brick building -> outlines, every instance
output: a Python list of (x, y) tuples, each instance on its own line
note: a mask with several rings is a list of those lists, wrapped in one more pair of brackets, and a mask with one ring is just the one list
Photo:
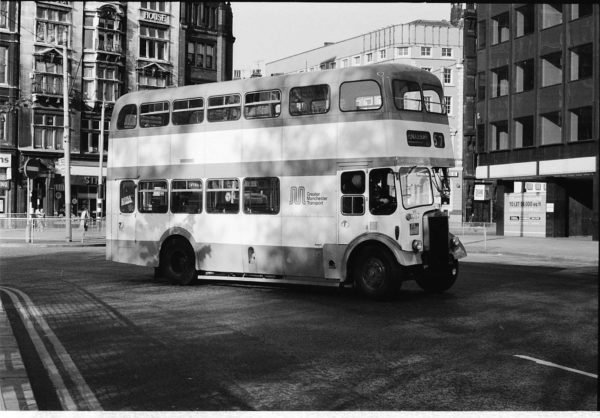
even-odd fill
[[(85, 204), (95, 213), (100, 154), (105, 154), (108, 144), (108, 126), (114, 102), (123, 94), (133, 91), (228, 80), (232, 79), (232, 57), (233, 53), (232, 14), (229, 2), (196, 2), (8, 1), (0, 1), (0, 11), (7, 10), (9, 23), (5, 29), (0, 23), (0, 59), (4, 45), (9, 56), (0, 70), (5, 70), (6, 87), (0, 83), (0, 110), (5, 122), (1, 155), (10, 154), (10, 179), (3, 190), (4, 210), (0, 214), (23, 213), (27, 210), (26, 182), (21, 169), (28, 159), (40, 159), (43, 173), (34, 182), (30, 209), (43, 207), (47, 214), (56, 214), (64, 208), (65, 183), (58, 162), (63, 156), (64, 107), (63, 98), (63, 72), (66, 66), (69, 103), (72, 213), (76, 215)], [(100, 139), (102, 106), (105, 110), (104, 127), (104, 140)]]

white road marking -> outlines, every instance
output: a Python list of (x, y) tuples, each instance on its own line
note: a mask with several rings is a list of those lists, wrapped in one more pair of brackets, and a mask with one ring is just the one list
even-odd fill
[(597, 379), (598, 375), (581, 371), (579, 370), (563, 366), (557, 364), (542, 360), (527, 356), (523, 355), (515, 355), (513, 356), (532, 361), (539, 364), (557, 368), (569, 371), (580, 374)]
[[(43, 317), (42, 313), (37, 309), (29, 297), (18, 289), (0, 286), (0, 290), (4, 291), (11, 299), (15, 307), (19, 313), (42, 362), (57, 392), (61, 404), (65, 410), (77, 410), (84, 409), (96, 411), (102, 410), (99, 402), (85, 381), (68, 353), (51, 329)], [(45, 346), (33, 323), (34, 319), (42, 330), (46, 339), (50, 342), (60, 362), (75, 384), (74, 390), (79, 391), (79, 396), (83, 401), (84, 405), (77, 405), (67, 387), (54, 361)], [(24, 303), (19, 300), (17, 294), (23, 299)]]

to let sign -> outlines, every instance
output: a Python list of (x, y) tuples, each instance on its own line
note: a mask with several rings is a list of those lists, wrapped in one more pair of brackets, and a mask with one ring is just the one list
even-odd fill
[(24, 167), (24, 173), (26, 177), (31, 179), (36, 178), (41, 174), (42, 169), (42, 165), (40, 160), (36, 158), (32, 158), (34, 159), (28, 159), (25, 164)]

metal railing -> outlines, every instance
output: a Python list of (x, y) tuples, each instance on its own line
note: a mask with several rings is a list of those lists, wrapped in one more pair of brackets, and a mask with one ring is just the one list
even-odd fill
[[(66, 218), (63, 216), (47, 216), (43, 217), (33, 216), (27, 218), (26, 214), (11, 214), (11, 217), (0, 217), (0, 238), (4, 241), (24, 241), (30, 243), (41, 240), (48, 241), (62, 241), (66, 239)], [(81, 226), (81, 217), (71, 217), (71, 227), (76, 233), (72, 238), (73, 241), (96, 240), (103, 240), (106, 236), (106, 222), (105, 218), (98, 219), (92, 218), (87, 218), (87, 230)]]

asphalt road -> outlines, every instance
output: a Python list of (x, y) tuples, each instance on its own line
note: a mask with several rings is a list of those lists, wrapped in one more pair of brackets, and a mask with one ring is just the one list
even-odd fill
[[(415, 284), (407, 283), (394, 301), (376, 302), (362, 298), (349, 289), (216, 283), (179, 287), (154, 279), (152, 270), (104, 261), (104, 248), (57, 248), (3, 248), (0, 257), (1, 286), (23, 292), (29, 299), (32, 317), (48, 355), (45, 359), (5, 293), (1, 296), (19, 343), (39, 409), (63, 409), (66, 396), (78, 409), (151, 411), (226, 410), (492, 410), (597, 410), (598, 324), (598, 267), (502, 264), (475, 257), (462, 263), (458, 282), (446, 295), (426, 295)], [(55, 368), (64, 387), (57, 387)]]

